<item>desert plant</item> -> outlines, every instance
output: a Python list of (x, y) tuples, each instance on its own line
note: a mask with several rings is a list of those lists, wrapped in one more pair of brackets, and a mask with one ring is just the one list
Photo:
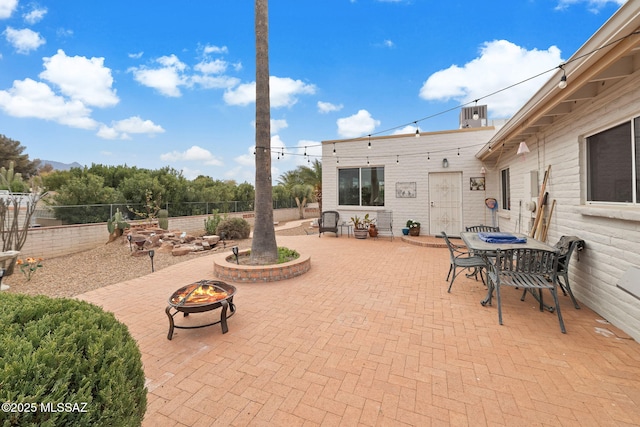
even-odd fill
[(124, 217), (118, 208), (115, 213), (107, 222), (107, 228), (109, 232), (110, 236), (110, 241), (122, 235), (124, 230), (130, 228), (129, 223), (125, 221)]
[(217, 233), (221, 235), (224, 233), (226, 239), (246, 239), (249, 237), (251, 229), (250, 225), (245, 219), (235, 217), (226, 219), (220, 222), (217, 228)]
[[(86, 302), (71, 299), (1, 293), (0, 298), (0, 356), (0, 376), (2, 383), (0, 398), (3, 402), (21, 403), (22, 411), (3, 411), (3, 425), (14, 426), (140, 426), (147, 404), (144, 373), (139, 348), (125, 325), (117, 321), (114, 315)], [(60, 403), (74, 406), (60, 408)]]
[(207, 218), (204, 222), (205, 230), (207, 235), (214, 235), (217, 233), (217, 229), (219, 225), (222, 221), (227, 219), (226, 213), (224, 216), (220, 215), (218, 210), (214, 208), (213, 212), (213, 216)]
[[(10, 162), (8, 170), (4, 167), (0, 168), (0, 185), (4, 186), (7, 190), (8, 194), (0, 198), (0, 238), (2, 241), (1, 252), (14, 250), (20, 251), (24, 245), (28, 236), (29, 225), (34, 214), (38, 203), (45, 194), (40, 190), (40, 181), (39, 177), (33, 177), (30, 181), (31, 192), (28, 194), (17, 194), (12, 191), (12, 188), (18, 188), (17, 183), (22, 181), (21, 173), (14, 173), (13, 162)], [(11, 262), (8, 267), (4, 261), (0, 264), (0, 268), (6, 268), (5, 275), (8, 276), (12, 274), (14, 269), (15, 264)]]
[(166, 230), (168, 230), (168, 211), (165, 209), (160, 209), (158, 212), (158, 225), (161, 229)]

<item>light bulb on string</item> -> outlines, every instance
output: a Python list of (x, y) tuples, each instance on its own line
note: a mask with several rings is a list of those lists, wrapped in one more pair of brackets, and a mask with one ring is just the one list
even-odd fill
[(369, 135), (368, 147), (366, 148), (371, 149), (371, 135)]
[(397, 155), (396, 163), (398, 164), (399, 162), (399, 155)]
[(473, 111), (473, 120), (478, 120), (479, 118), (479, 110), (478, 112), (477, 104), (478, 100), (476, 98), (475, 103), (475, 107)]
[(430, 153), (428, 153), (428, 157), (427, 159), (429, 162), (430, 158)]
[(420, 133), (419, 128), (417, 122), (417, 121), (413, 123), (416, 125), (415, 137), (418, 138), (420, 137)]
[(563, 65), (560, 65), (559, 67), (563, 72), (563, 76), (562, 74), (559, 84), (558, 82), (558, 87), (561, 89), (563, 89), (567, 87), (567, 78), (566, 73), (563, 67)]
[(333, 142), (333, 154), (335, 157), (336, 153), (335, 142), (334, 144)]

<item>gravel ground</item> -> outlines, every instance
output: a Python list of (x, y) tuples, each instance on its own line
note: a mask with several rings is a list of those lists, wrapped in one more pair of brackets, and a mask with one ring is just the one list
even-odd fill
[[(29, 282), (17, 267), (13, 275), (3, 279), (3, 283), (10, 286), (9, 292), (36, 295), (45, 295), (53, 297), (70, 297), (105, 286), (125, 281), (151, 273), (151, 264), (149, 256), (131, 256), (128, 242), (124, 240), (118, 240), (111, 243), (102, 245), (90, 250), (66, 256), (47, 259), (42, 262), (43, 267), (38, 269), (32, 276)], [(173, 256), (169, 253), (160, 253), (156, 250), (154, 258), (154, 270), (158, 271), (169, 266), (201, 256), (211, 255), (210, 251), (182, 256)], [(277, 235), (305, 235), (309, 225), (302, 225), (298, 227), (275, 231)], [(239, 249), (250, 248), (251, 239), (235, 241)]]

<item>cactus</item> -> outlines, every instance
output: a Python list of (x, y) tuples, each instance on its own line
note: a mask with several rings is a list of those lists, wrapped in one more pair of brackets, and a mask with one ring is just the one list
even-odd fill
[(158, 212), (158, 224), (160, 228), (164, 230), (168, 230), (168, 211), (165, 209), (160, 209)]
[(116, 213), (107, 221), (107, 227), (110, 235), (112, 235), (115, 237), (123, 235), (123, 230), (131, 227), (125, 220), (122, 214), (119, 209), (116, 209)]

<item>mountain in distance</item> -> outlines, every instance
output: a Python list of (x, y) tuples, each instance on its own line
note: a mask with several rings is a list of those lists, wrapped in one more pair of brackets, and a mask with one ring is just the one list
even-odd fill
[(80, 164), (76, 162), (70, 163), (70, 164), (59, 162), (47, 160), (40, 160), (40, 167), (42, 167), (46, 165), (46, 164), (50, 164), (53, 168), (55, 170), (69, 170), (72, 168), (80, 168), (84, 167)]

